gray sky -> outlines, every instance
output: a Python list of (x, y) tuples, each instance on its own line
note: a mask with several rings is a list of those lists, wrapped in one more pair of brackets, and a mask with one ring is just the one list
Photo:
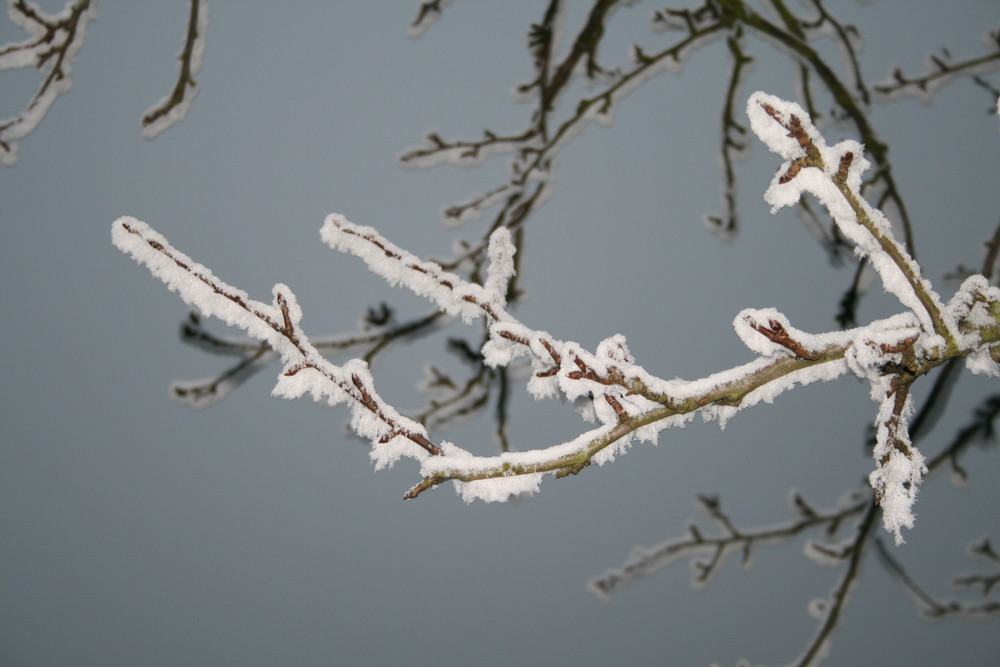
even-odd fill
[[(364, 443), (343, 433), (347, 411), (269, 397), (278, 367), (268, 368), (219, 405), (196, 413), (167, 400), (170, 381), (214, 376), (227, 363), (177, 342), (184, 304), (110, 245), (110, 222), (127, 213), (151, 224), (183, 251), (261, 300), (281, 281), (296, 291), (311, 336), (353, 329), (367, 306), (385, 298), (404, 315), (424, 312), (426, 304), (368, 274), (356, 259), (331, 253), (317, 237), (324, 215), (336, 211), (420, 255), (445, 255), (455, 237), (479, 238), (483, 220), (456, 231), (442, 227), (439, 210), (504, 179), (502, 158), (477, 169), (402, 170), (394, 159), (432, 127), (448, 138), (522, 129), (531, 107), (510, 103), (509, 91), (531, 75), (524, 34), (543, 12), (540, 3), (456, 2), (420, 41), (404, 36), (417, 3), (212, 2), (200, 93), (186, 119), (150, 143), (139, 138), (139, 117), (174, 85), (187, 4), (106, 1), (73, 67), (73, 88), (20, 146), (18, 166), (0, 171), (3, 427), (0, 472), (0, 663), (13, 665), (636, 664), (780, 663), (795, 658), (816, 630), (805, 606), (831, 589), (840, 574), (802, 558), (802, 541), (758, 550), (747, 572), (732, 561), (705, 590), (691, 590), (688, 566), (680, 563), (599, 603), (584, 584), (640, 546), (681, 535), (689, 518), (710, 526), (693, 506), (696, 495), (717, 493), (741, 528), (784, 521), (791, 486), (822, 508), (861, 484), (873, 465), (862, 444), (876, 407), (853, 377), (797, 391), (735, 417), (725, 431), (699, 422), (661, 434), (659, 447), (640, 445), (613, 464), (562, 481), (546, 478), (537, 497), (505, 505), (465, 504), (446, 486), (406, 503), (399, 498), (419, 477), (412, 461), (373, 475)], [(757, 142), (739, 177), (741, 235), (725, 245), (703, 230), (701, 215), (719, 208), (718, 117), (725, 81), (725, 43), (697, 51), (679, 76), (664, 73), (623, 101), (612, 128), (590, 127), (562, 153), (554, 198), (529, 222), (523, 272), (528, 298), (516, 311), (522, 322), (592, 348), (606, 335), (624, 333), (638, 361), (660, 377), (699, 377), (751, 359), (730, 325), (741, 308), (775, 306), (805, 331), (827, 331), (851, 270), (833, 268), (791, 212), (770, 216), (761, 195), (780, 162)], [(955, 288), (940, 279), (958, 263), (979, 266), (982, 242), (997, 224), (1000, 133), (984, 90), (963, 80), (945, 89), (930, 107), (908, 100), (875, 109), (871, 119), (887, 143), (914, 225), (919, 260), (945, 299)], [(870, 553), (826, 664), (985, 664), (1000, 651), (995, 622), (923, 622), (910, 601)], [(938, 476), (927, 481), (917, 503), (917, 525), (895, 553), (930, 593), (948, 598), (954, 574), (988, 569), (963, 554), (964, 545), (987, 535), (1000, 540), (997, 452), (973, 448), (963, 460), (972, 484), (960, 489)], [(848, 5), (843, 16), (863, 29), (865, 78), (878, 82), (895, 64), (916, 73), (926, 52), (947, 45), (956, 56), (981, 53), (980, 35), (998, 19), (994, 2)], [(458, 371), (444, 349), (445, 336), (480, 335), (457, 324), (443, 334), (392, 350), (373, 370), (381, 394), (402, 410), (422, 404), (415, 388), (427, 360)], [(514, 444), (531, 449), (571, 439), (585, 428), (566, 405), (535, 403), (516, 386), (511, 433)], [(617, 12), (601, 57), (619, 65), (632, 41), (654, 46), (673, 36), (647, 30), (652, 3)], [(945, 418), (920, 448), (933, 456), (997, 384), (964, 374)], [(792, 69), (769, 47), (751, 40), (756, 66), (742, 90), (794, 96)], [(0, 75), (0, 118), (18, 113), (37, 83), (33, 72)], [(483, 455), (491, 452), (489, 419), (433, 433)], [(862, 322), (899, 311), (877, 288), (860, 309)], [(3, 21), (0, 44), (22, 37)]]

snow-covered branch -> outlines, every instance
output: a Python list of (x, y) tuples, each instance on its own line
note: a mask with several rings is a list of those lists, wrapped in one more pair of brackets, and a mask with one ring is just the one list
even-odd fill
[[(372, 228), (358, 225), (337, 214), (329, 215), (321, 229), (321, 239), (333, 249), (360, 257), (372, 272), (431, 301), (437, 309), (468, 324), (483, 317), (488, 331), (480, 352), (486, 367), (502, 368), (525, 356), (532, 366), (527, 390), (538, 399), (558, 397), (576, 405), (586, 419), (599, 425), (566, 442), (538, 450), (477, 456), (448, 442), (433, 443), (422, 425), (403, 416), (379, 397), (365, 361), (356, 358), (339, 367), (325, 359), (299, 326), (301, 311), (287, 286), (275, 286), (273, 305), (261, 303), (222, 281), (178, 251), (145, 224), (128, 217), (117, 220), (113, 228), (114, 244), (143, 264), (201, 313), (240, 328), (280, 357), (285, 366), (273, 394), (290, 398), (307, 394), (330, 404), (352, 401), (352, 429), (372, 442), (372, 458), (380, 468), (404, 456), (420, 461), (422, 480), (405, 495), (408, 499), (451, 479), (465, 500), (503, 501), (516, 494), (536, 491), (544, 474), (573, 475), (592, 463), (605, 464), (628, 449), (635, 440), (654, 442), (662, 429), (686, 424), (696, 413), (724, 424), (738, 410), (773, 399), (791, 388), (853, 372), (870, 383), (872, 398), (880, 405), (876, 421), (876, 468), (870, 479), (887, 528), (899, 543), (901, 528), (913, 526), (912, 505), (925, 468), (922, 455), (910, 444), (907, 427), (913, 408), (908, 389), (913, 381), (947, 359), (970, 355), (968, 364), (974, 371), (998, 372), (987, 345), (1000, 339), (1000, 289), (988, 285), (982, 276), (970, 277), (948, 305), (944, 305), (899, 244), (879, 212), (864, 201), (858, 189), (866, 163), (856, 142), (846, 141), (829, 148), (798, 105), (756, 92), (747, 104), (751, 127), (770, 149), (786, 159), (764, 197), (775, 208), (792, 204), (805, 192), (815, 195), (848, 237), (878, 270), (887, 289), (896, 295), (908, 311), (857, 329), (814, 335), (798, 330), (776, 309), (744, 309), (733, 321), (738, 336), (759, 356), (751, 362), (692, 381), (663, 380), (637, 364), (621, 334), (608, 337), (593, 351), (525, 325), (508, 311), (506, 297), (515, 273), (515, 250), (509, 230), (501, 226), (489, 237), (486, 274), (478, 284), (399, 248)], [(204, 344), (232, 350), (244, 356), (234, 375), (260, 363), (267, 350), (229, 344), (203, 334), (194, 320), (190, 337)]]
[(0, 121), (0, 162), (11, 167), (17, 160), (17, 141), (34, 131), (60, 95), (69, 91), (71, 85), (70, 76), (72, 63), (83, 44), (88, 23), (96, 18), (96, 11), (91, 0), (69, 1), (61, 12), (51, 15), (45, 14), (37, 5), (26, 0), (7, 0), (9, 20), (28, 34), (28, 38), (21, 42), (0, 45), (0, 71), (33, 67), (43, 73), (43, 80), (38, 90), (18, 116)]
[(205, 36), (208, 20), (207, 0), (190, 0), (187, 34), (184, 46), (178, 57), (180, 64), (178, 78), (174, 88), (171, 93), (160, 100), (144, 114), (141, 122), (142, 128), (142, 136), (147, 139), (152, 139), (185, 117), (199, 89), (199, 85), (195, 77), (199, 74), (205, 47)]
[[(216, 278), (210, 270), (171, 247), (164, 237), (134, 218), (124, 217), (115, 221), (112, 231), (114, 245), (146, 267), (172, 291), (176, 291), (186, 303), (197, 308), (203, 315), (217, 317), (227, 324), (243, 329), (249, 336), (266, 344), (279, 355), (285, 365), (272, 394), (287, 398), (297, 398), (309, 392), (315, 400), (334, 405), (351, 399), (352, 427), (358, 434), (369, 438), (386, 450), (409, 450), (409, 455), (419, 459), (429, 454), (440, 455), (442, 450), (429, 440), (423, 427), (398, 413), (378, 396), (366, 363), (356, 359), (342, 366), (337, 366), (326, 360), (308, 340), (299, 325), (302, 313), (290, 289), (280, 283), (273, 288), (274, 301), (271, 306), (252, 299), (244, 292)], [(383, 461), (381, 451), (372, 454), (378, 464)]]
[[(884, 525), (901, 543), (901, 527), (913, 527), (912, 507), (920, 480), (927, 469), (922, 455), (911, 445), (907, 427), (913, 410), (908, 388), (915, 378), (963, 349), (965, 354), (979, 350), (969, 363), (972, 369), (982, 360), (979, 333), (966, 339), (968, 296), (957, 297), (946, 308), (927, 280), (921, 277), (919, 267), (893, 236), (891, 228), (882, 213), (867, 203), (860, 193), (861, 177), (869, 163), (861, 156), (862, 147), (856, 141), (845, 141), (829, 148), (800, 106), (757, 92), (749, 99), (747, 110), (753, 130), (771, 150), (786, 159), (764, 196), (773, 210), (796, 203), (805, 192), (814, 195), (834, 219), (842, 235), (854, 244), (857, 253), (867, 258), (882, 278), (884, 288), (895, 296), (918, 320), (912, 333), (901, 337), (898, 330), (890, 332), (870, 324), (864, 339), (856, 339), (847, 358), (854, 372), (870, 382), (872, 399), (880, 405), (876, 421), (876, 443), (874, 455), (878, 466), (869, 479), (883, 512)], [(962, 289), (990, 302), (996, 301), (997, 290), (986, 285), (983, 276), (968, 279)], [(984, 361), (983, 371), (996, 374), (996, 366)]]
[[(267, 344), (244, 338), (223, 338), (209, 332), (196, 312), (192, 311), (180, 327), (180, 337), (182, 342), (214, 355), (239, 358), (237, 362), (215, 377), (197, 380), (179, 380), (171, 384), (171, 396), (179, 403), (197, 409), (206, 408), (224, 399), (235, 389), (278, 358)], [(347, 353), (356, 354), (369, 364), (382, 350), (393, 342), (430, 332), (442, 319), (440, 310), (400, 323), (392, 322), (391, 310), (383, 304), (383, 311), (377, 314), (370, 310), (358, 331), (315, 338), (311, 341), (315, 348), (326, 355)]]

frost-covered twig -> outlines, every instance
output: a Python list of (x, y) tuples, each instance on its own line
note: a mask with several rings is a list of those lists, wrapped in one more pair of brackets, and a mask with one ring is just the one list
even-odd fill
[[(878, 505), (871, 495), (849, 494), (831, 510), (817, 511), (795, 491), (789, 498), (797, 518), (776, 526), (738, 529), (713, 497), (699, 497), (700, 503), (722, 530), (718, 535), (707, 538), (696, 525), (690, 525), (684, 537), (671, 539), (650, 548), (636, 547), (625, 562), (589, 582), (588, 588), (604, 600), (625, 585), (686, 558), (692, 565), (692, 584), (697, 587), (705, 584), (724, 562), (729, 553), (741, 550), (744, 566), (748, 561), (751, 546), (759, 544), (778, 545), (809, 529), (825, 527), (823, 541), (811, 540), (805, 544), (805, 555), (818, 564), (828, 566), (849, 565), (827, 599), (814, 601), (809, 608), (821, 620), (817, 632), (794, 665), (812, 664), (825, 655), (833, 629), (843, 611), (866, 549)], [(992, 599), (970, 602), (937, 601), (918, 586), (880, 540), (876, 540), (877, 548), (888, 568), (914, 597), (927, 616), (957, 614), (972, 617), (1000, 614), (1000, 603)], [(1000, 395), (993, 395), (976, 409), (973, 422), (961, 430), (955, 440), (927, 463), (931, 474), (948, 462), (964, 478), (965, 472), (957, 463), (958, 458), (970, 444), (994, 438), (993, 423), (1000, 412)], [(956, 588), (979, 588), (986, 599), (993, 594), (1000, 581), (1000, 573), (959, 575), (953, 580)], [(969, 553), (999, 565), (1000, 559), (987, 539), (969, 548)], [(843, 524), (857, 518), (854, 537), (844, 542), (830, 543)], [(927, 403), (937, 402), (941, 384), (948, 384), (948, 378), (938, 380)], [(941, 372), (955, 372), (955, 362), (949, 362)]]
[(29, 35), (25, 41), (0, 45), (0, 70), (34, 67), (45, 75), (38, 90), (21, 113), (16, 117), (0, 120), (0, 162), (11, 167), (17, 160), (17, 141), (34, 131), (59, 96), (69, 91), (71, 84), (69, 77), (73, 60), (83, 45), (87, 24), (96, 18), (96, 11), (91, 0), (69, 1), (61, 12), (52, 15), (44, 14), (37, 5), (26, 0), (7, 0), (9, 19)]
[[(115, 221), (112, 230), (113, 241), (117, 247), (145, 266), (190, 305), (197, 307), (204, 315), (218, 317), (228, 324), (245, 330), (248, 335), (268, 344), (281, 358), (285, 366), (273, 393), (286, 398), (297, 398), (308, 392), (316, 399), (334, 405), (348, 399), (352, 401), (352, 428), (387, 451), (407, 450), (415, 458), (442, 454), (441, 449), (429, 440), (423, 427), (399, 414), (377, 395), (366, 362), (353, 360), (341, 368), (326, 360), (310, 343), (299, 326), (302, 313), (291, 291), (282, 284), (275, 285), (273, 306), (251, 299), (246, 293), (219, 280), (205, 267), (172, 248), (164, 238), (142, 222), (126, 217)], [(384, 451), (372, 452), (377, 465), (383, 464)]]
[(152, 139), (170, 127), (184, 119), (199, 90), (199, 85), (195, 77), (199, 74), (205, 48), (205, 36), (208, 20), (207, 0), (190, 0), (187, 34), (184, 47), (178, 57), (180, 64), (178, 78), (173, 91), (159, 101), (145, 113), (141, 121), (143, 138)]
[[(810, 605), (820, 627), (796, 664), (812, 664), (823, 656), (854, 583), (878, 512), (898, 543), (902, 528), (912, 525), (911, 506), (924, 473), (956, 461), (967, 444), (991, 435), (999, 401), (995, 397), (945, 451), (927, 463), (910, 442), (934, 420), (930, 404), (943, 404), (960, 358), (973, 371), (1000, 376), (1000, 290), (992, 287), (997, 241), (983, 276), (970, 276), (946, 305), (922, 276), (914, 258), (909, 221), (883, 145), (866, 119), (870, 95), (860, 73), (858, 31), (837, 21), (819, 0), (805, 0), (808, 16), (795, 15), (782, 0), (764, 0), (776, 20), (765, 19), (741, 0), (708, 0), (697, 8), (656, 11), (653, 25), (682, 32), (682, 39), (652, 55), (635, 46), (632, 64), (622, 69), (601, 67), (596, 58), (605, 28), (619, 0), (594, 0), (583, 28), (561, 52), (564, 0), (548, 0), (544, 17), (528, 34), (536, 76), (516, 92), (535, 99), (530, 122), (522, 132), (484, 132), (481, 139), (455, 142), (430, 133), (426, 145), (402, 157), (418, 167), (447, 162), (466, 167), (500, 154), (512, 156), (508, 180), (444, 212), (447, 219), (460, 222), (499, 208), (485, 235), (440, 262), (423, 261), (397, 247), (373, 229), (330, 215), (321, 232), (329, 246), (361, 257), (374, 272), (429, 299), (437, 311), (401, 325), (391, 323), (389, 309), (371, 310), (371, 329), (309, 342), (299, 326), (300, 312), (289, 289), (276, 285), (273, 305), (254, 301), (178, 252), (142, 223), (127, 218), (116, 222), (114, 241), (200, 309), (246, 329), (252, 340), (223, 340), (193, 322), (186, 341), (238, 361), (215, 380), (174, 386), (200, 404), (208, 404), (279, 356), (285, 365), (274, 394), (293, 398), (307, 392), (331, 404), (347, 400), (353, 404), (352, 428), (371, 441), (376, 469), (408, 456), (419, 461), (422, 480), (406, 494), (409, 499), (445, 481), (453, 481), (463, 498), (496, 501), (536, 490), (543, 475), (566, 476), (609, 461), (637, 440), (655, 442), (659, 430), (688, 423), (696, 413), (724, 424), (737, 410), (773, 399), (793, 387), (852, 373), (867, 381), (876, 404), (873, 491), (846, 497), (832, 510), (819, 512), (798, 495), (792, 496), (796, 517), (779, 525), (748, 530), (739, 528), (713, 496), (699, 498), (720, 534), (706, 538), (696, 526), (663, 552), (666, 561), (690, 557), (698, 584), (707, 581), (732, 551), (742, 550), (745, 562), (755, 545), (788, 539), (811, 528), (826, 528), (826, 539), (805, 545), (809, 558), (844, 570), (828, 598)], [(517, 254), (524, 223), (552, 192), (552, 175), (562, 149), (590, 122), (607, 123), (621, 98), (660, 71), (676, 71), (685, 56), (715, 38), (726, 36), (733, 62), (723, 112), (724, 217), (714, 226), (726, 232), (736, 231), (734, 163), (746, 146), (744, 125), (735, 119), (734, 102), (752, 56), (746, 44), (754, 33), (788, 50), (798, 65), (803, 108), (759, 93), (751, 99), (751, 124), (767, 145), (787, 158), (767, 194), (774, 208), (798, 203), (819, 241), (834, 254), (855, 247), (905, 308), (903, 313), (844, 332), (805, 334), (774, 309), (745, 309), (733, 321), (738, 335), (756, 355), (754, 361), (689, 382), (656, 377), (635, 362), (622, 335), (609, 336), (594, 351), (528, 326), (512, 315)], [(449, 345), (468, 365), (466, 379), (427, 364), (424, 389), (432, 395), (430, 405), (408, 419), (378, 397), (366, 362), (393, 341), (437, 327), (446, 313), (483, 326), (480, 349), (464, 341)], [(533, 451), (511, 453), (505, 442), (507, 381), (517, 360), (531, 365), (527, 390), (537, 398), (567, 399), (597, 426), (564, 443)], [(479, 457), (447, 442), (433, 443), (425, 428), (486, 406), (497, 387), (497, 435), (503, 454)], [(824, 116), (825, 93), (832, 97), (832, 117), (852, 121), (875, 166), (871, 178), (860, 181), (867, 163), (857, 141), (827, 147), (812, 121)], [(946, 364), (913, 426), (911, 385), (940, 364)], [(830, 36), (845, 53), (845, 68), (835, 70), (811, 43)], [(412, 32), (421, 33), (441, 12), (448, 0), (422, 2)], [(560, 107), (570, 82), (582, 76), (598, 90)], [(955, 580), (957, 585), (992, 592), (998, 577), (976, 573)], [(861, 265), (846, 305), (852, 306), (865, 287)], [(363, 353), (339, 367), (319, 353)], [(885, 206), (895, 206), (903, 232), (894, 235)], [(829, 539), (847, 523), (854, 534), (835, 544)], [(814, 193), (822, 206), (812, 209), (800, 199), (803, 192)], [(628, 572), (632, 575), (656, 566), (654, 558)], [(976, 68), (961, 66), (951, 76), (970, 75)], [(186, 80), (184, 52), (178, 90)], [(843, 315), (853, 321), (853, 306)]]

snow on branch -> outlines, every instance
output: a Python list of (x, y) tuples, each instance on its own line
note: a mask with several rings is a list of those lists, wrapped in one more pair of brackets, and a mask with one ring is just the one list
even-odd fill
[(153, 139), (165, 130), (184, 119), (199, 90), (199, 85), (195, 77), (199, 74), (205, 47), (205, 36), (208, 20), (208, 12), (207, 1), (190, 0), (187, 34), (184, 47), (178, 57), (180, 63), (178, 79), (172, 92), (160, 100), (144, 114), (141, 122), (142, 128), (142, 136), (147, 139)]
[(130, 217), (118, 218), (112, 228), (112, 240), (117, 248), (145, 266), (170, 289), (205, 316), (214, 316), (231, 326), (241, 328), (251, 337), (265, 343), (281, 357), (285, 366), (272, 393), (284, 398), (297, 398), (309, 392), (315, 400), (333, 405), (352, 400), (352, 427), (358, 434), (373, 440), (372, 457), (378, 467), (389, 465), (402, 453), (418, 459), (441, 453), (441, 449), (429, 441), (423, 427), (399, 414), (377, 395), (366, 363), (355, 359), (340, 367), (326, 360), (308, 340), (299, 326), (302, 313), (290, 289), (280, 283), (273, 288), (274, 301), (271, 306), (252, 299), (244, 292), (216, 278), (211, 271), (170, 246), (166, 239), (142, 222)]
[(61, 12), (51, 15), (45, 14), (37, 5), (26, 0), (7, 0), (9, 20), (28, 34), (28, 38), (21, 42), (0, 45), (0, 71), (33, 67), (43, 73), (43, 80), (38, 90), (21, 113), (16, 117), (0, 120), (0, 162), (11, 167), (17, 162), (17, 141), (34, 131), (60, 95), (68, 92), (71, 86), (70, 76), (72, 63), (83, 44), (88, 23), (96, 18), (96, 10), (90, 0), (69, 1)]
[(862, 156), (863, 146), (850, 139), (829, 148), (799, 104), (757, 92), (749, 98), (747, 107), (752, 129), (771, 151), (787, 159), (765, 194), (765, 199), (772, 207), (772, 212), (797, 203), (804, 192), (814, 195), (830, 213), (844, 237), (854, 243), (857, 253), (868, 258), (880, 276), (885, 289), (896, 296), (904, 306), (916, 313), (925, 331), (939, 335), (943, 344), (950, 344), (954, 335), (954, 323), (945, 320), (943, 303), (927, 281), (921, 277), (919, 267), (893, 235), (890, 224), (881, 212), (869, 205), (861, 195), (861, 176), (871, 164)]
[[(636, 441), (656, 442), (660, 430), (687, 424), (696, 413), (723, 426), (738, 410), (772, 400), (791, 388), (852, 373), (867, 381), (877, 408), (875, 468), (869, 479), (886, 528), (900, 542), (902, 528), (913, 526), (912, 504), (927, 466), (907, 434), (913, 403), (908, 387), (918, 378), (949, 359), (964, 357), (971, 370), (1000, 375), (991, 346), (1000, 342), (1000, 290), (980, 275), (971, 276), (945, 306), (898, 242), (880, 212), (864, 201), (859, 192), (861, 175), (867, 164), (856, 141), (828, 147), (800, 106), (757, 92), (748, 103), (751, 128), (771, 149), (786, 159), (764, 197), (775, 208), (793, 203), (805, 192), (814, 194), (857, 248), (876, 267), (886, 288), (907, 308), (903, 313), (851, 330), (812, 334), (799, 330), (774, 308), (742, 310), (733, 321), (737, 336), (758, 356), (748, 363), (692, 381), (661, 379), (638, 364), (620, 333), (606, 338), (592, 351), (524, 324), (509, 312), (506, 297), (516, 273), (515, 248), (509, 228), (499, 225), (487, 239), (485, 273), (475, 282), (399, 248), (373, 228), (355, 224), (338, 214), (329, 214), (319, 233), (330, 248), (361, 258), (372, 272), (429, 300), (437, 310), (470, 324), (483, 318), (487, 332), (479, 353), (485, 366), (500, 370), (525, 357), (532, 367), (526, 390), (537, 399), (558, 398), (572, 404), (595, 426), (568, 441), (542, 449), (479, 457), (449, 442), (432, 443), (424, 427), (380, 399), (365, 360), (353, 359), (338, 367), (326, 359), (300, 328), (301, 312), (289, 288), (277, 284), (272, 305), (256, 301), (171, 247), (163, 237), (134, 218), (121, 218), (113, 224), (113, 242), (203, 314), (240, 328), (261, 345), (229, 342), (206, 335), (195, 320), (192, 325), (191, 340), (244, 358), (235, 375), (274, 352), (285, 365), (273, 394), (291, 399), (307, 393), (330, 404), (351, 403), (353, 431), (371, 440), (376, 470), (404, 456), (418, 460), (422, 479), (403, 496), (410, 499), (449, 480), (465, 500), (505, 501), (513, 495), (536, 492), (544, 475), (567, 476), (614, 460)], [(373, 321), (387, 322), (391, 315), (371, 313)]]
[[(914, 525), (912, 508), (920, 481), (927, 470), (923, 457), (910, 441), (908, 426), (914, 407), (908, 390), (913, 381), (947, 356), (968, 355), (967, 366), (974, 372), (998, 374), (995, 360), (986, 346), (979, 346), (984, 329), (969, 337), (971, 321), (990, 329), (990, 317), (982, 312), (983, 307), (993, 313), (993, 303), (1000, 292), (980, 275), (970, 277), (946, 307), (926, 279), (921, 277), (919, 267), (895, 238), (882, 213), (868, 204), (860, 194), (861, 176), (868, 165), (857, 142), (847, 140), (829, 148), (799, 105), (757, 92), (749, 99), (747, 110), (753, 130), (770, 149), (786, 159), (764, 196), (774, 211), (797, 202), (803, 193), (812, 193), (830, 213), (843, 236), (855, 244), (856, 253), (866, 257), (879, 274), (886, 291), (895, 295), (917, 319), (909, 336), (871, 324), (862, 339), (856, 339), (847, 358), (855, 374), (869, 381), (872, 399), (880, 405), (876, 419), (876, 443), (873, 454), (878, 465), (868, 478), (883, 512), (883, 525), (895, 536), (896, 544), (902, 543), (901, 528)], [(770, 330), (756, 329), (781, 344), (784, 324), (770, 321)]]
[(372, 228), (353, 224), (339, 215), (330, 215), (321, 230), (322, 239), (334, 249), (361, 257), (370, 269), (393, 285), (401, 285), (435, 302), (439, 308), (468, 322), (486, 316), (490, 322), (490, 337), (481, 351), (489, 366), (505, 366), (523, 355), (531, 358), (533, 374), (527, 390), (537, 398), (559, 397), (584, 404), (585, 414), (603, 424), (571, 441), (544, 450), (505, 453), (497, 457), (474, 457), (455, 449), (452, 456), (425, 460), (422, 471), (426, 478), (409, 493), (408, 498), (449, 479), (462, 480), (462, 497), (496, 499), (503, 494), (500, 483), (486, 484), (486, 480), (550, 472), (558, 476), (574, 473), (592, 462), (603, 464), (628, 447), (634, 438), (655, 442), (658, 431), (671, 425), (684, 425), (692, 413), (701, 409), (706, 419), (717, 418), (723, 423), (737, 410), (762, 400), (770, 402), (775, 396), (797, 384), (830, 379), (848, 371), (844, 356), (851, 332), (815, 339), (788, 326), (815, 349), (804, 359), (783, 348), (781, 353), (763, 356), (755, 362), (693, 382), (657, 379), (635, 363), (623, 335), (604, 340), (593, 353), (572, 342), (562, 341), (522, 324), (507, 311), (502, 299), (513, 262), (509, 233), (504, 227), (494, 232), (489, 243), (490, 266), (484, 286), (469, 283), (431, 262), (424, 262), (394, 245)]

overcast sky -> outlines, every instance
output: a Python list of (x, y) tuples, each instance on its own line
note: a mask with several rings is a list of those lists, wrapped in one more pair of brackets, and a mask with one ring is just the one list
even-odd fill
[[(20, 145), (18, 165), (0, 170), (2, 388), (0, 463), (0, 663), (15, 665), (503, 665), (510, 664), (639, 665), (776, 664), (794, 659), (816, 631), (806, 606), (832, 589), (841, 570), (821, 568), (802, 556), (804, 540), (757, 550), (747, 571), (732, 559), (707, 588), (693, 591), (684, 562), (636, 583), (603, 604), (587, 590), (586, 581), (624, 560), (631, 548), (681, 535), (689, 519), (715, 530), (695, 506), (696, 495), (717, 493), (739, 527), (786, 521), (791, 487), (822, 508), (862, 485), (873, 464), (863, 442), (876, 410), (866, 387), (852, 378), (796, 391), (735, 417), (725, 430), (698, 421), (575, 478), (545, 480), (537, 496), (506, 505), (464, 504), (448, 485), (401, 501), (420, 476), (410, 460), (373, 475), (365, 444), (345, 434), (346, 411), (270, 397), (278, 366), (267, 368), (221, 403), (198, 413), (168, 400), (169, 382), (214, 376), (228, 363), (177, 341), (185, 304), (110, 244), (110, 223), (123, 214), (144, 220), (223, 279), (266, 301), (276, 281), (296, 291), (310, 336), (353, 330), (368, 306), (386, 300), (403, 316), (425, 312), (426, 304), (366, 273), (362, 263), (321, 245), (318, 230), (326, 214), (336, 211), (422, 256), (446, 256), (455, 238), (478, 239), (488, 219), (454, 230), (441, 224), (440, 209), (503, 182), (503, 158), (474, 169), (403, 170), (395, 158), (432, 128), (448, 138), (523, 130), (531, 107), (511, 103), (510, 90), (532, 76), (525, 32), (545, 11), (541, 2), (458, 2), (418, 41), (405, 36), (417, 2), (211, 2), (200, 92), (186, 119), (151, 142), (139, 138), (139, 118), (173, 86), (187, 18), (186, 3), (102, 1), (72, 71), (73, 88)], [(728, 51), (721, 40), (695, 53), (680, 76), (663, 73), (623, 101), (610, 128), (591, 126), (562, 152), (554, 198), (527, 223), (519, 319), (590, 348), (614, 333), (624, 333), (639, 363), (661, 377), (694, 379), (752, 359), (730, 325), (741, 308), (775, 306), (804, 331), (829, 331), (852, 267), (834, 268), (792, 212), (771, 216), (761, 196), (780, 162), (757, 143), (739, 172), (740, 234), (727, 245), (705, 231), (700, 217), (719, 208), (718, 131)], [(918, 258), (945, 299), (956, 289), (941, 277), (960, 263), (977, 267), (1000, 210), (1000, 131), (985, 89), (963, 80), (944, 89), (930, 107), (909, 99), (873, 109), (872, 122), (886, 142), (914, 225)], [(996, 621), (926, 621), (872, 553), (868, 557), (825, 664), (989, 664), (1000, 652)], [(990, 569), (964, 554), (965, 544), (1000, 535), (1000, 463), (995, 449), (974, 448), (962, 459), (971, 483), (960, 489), (942, 475), (927, 481), (917, 503), (917, 524), (894, 554), (932, 595), (947, 599), (954, 574)], [(864, 76), (878, 82), (896, 65), (918, 73), (926, 53), (946, 46), (957, 56), (982, 53), (982, 34), (999, 19), (994, 1), (835, 3), (862, 29)], [(458, 375), (462, 366), (444, 350), (448, 335), (478, 340), (479, 330), (455, 324), (442, 334), (391, 350), (373, 369), (380, 394), (403, 411), (422, 405), (416, 387), (429, 360)], [(513, 389), (511, 439), (522, 450), (558, 444), (588, 429), (566, 405), (532, 402), (519, 383)], [(663, 3), (639, 3), (616, 12), (600, 56), (621, 65), (632, 42), (659, 49), (675, 35), (650, 31), (647, 18)], [(920, 447), (930, 457), (946, 445), (997, 382), (963, 374), (947, 414)], [(756, 62), (740, 99), (759, 89), (790, 99), (796, 94), (792, 67), (769, 45), (749, 40)], [(18, 114), (39, 82), (34, 72), (0, 74), (0, 118)], [(431, 434), (485, 456), (493, 452), (489, 416)], [(863, 323), (901, 309), (876, 287), (860, 308)], [(3, 20), (0, 45), (24, 35)]]

